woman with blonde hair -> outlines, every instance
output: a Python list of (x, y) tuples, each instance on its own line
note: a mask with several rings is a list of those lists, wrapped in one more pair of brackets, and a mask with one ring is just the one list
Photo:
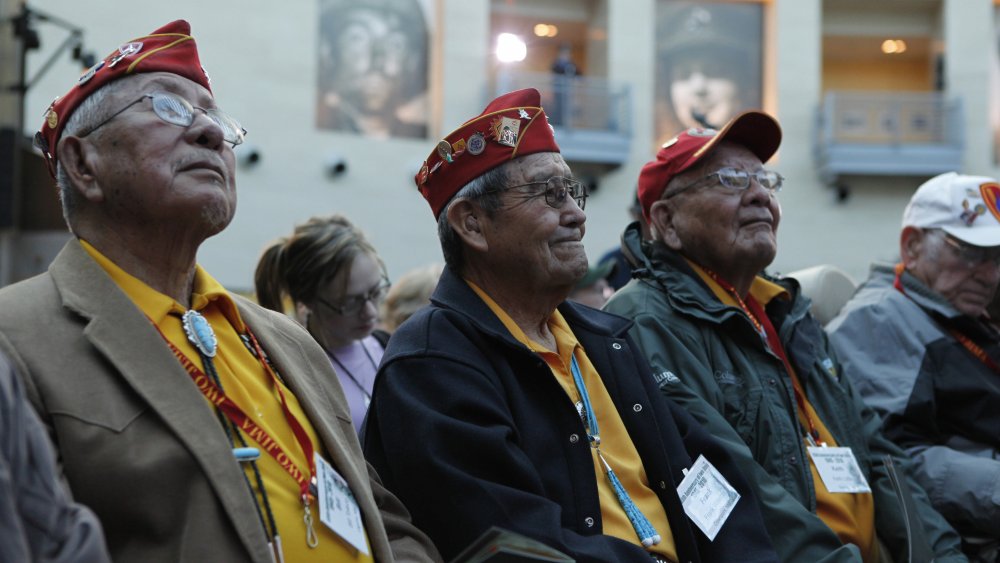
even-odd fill
[(286, 299), (290, 300), (298, 320), (326, 351), (338, 375), (349, 404), (354, 425), (359, 432), (369, 403), (378, 366), (383, 354), (387, 333), (375, 334), (379, 307), (390, 287), (384, 265), (374, 248), (359, 229), (342, 215), (314, 218), (295, 227), (292, 234), (277, 241), (265, 249), (255, 271), (255, 285), (258, 302), (264, 307), (284, 313)]

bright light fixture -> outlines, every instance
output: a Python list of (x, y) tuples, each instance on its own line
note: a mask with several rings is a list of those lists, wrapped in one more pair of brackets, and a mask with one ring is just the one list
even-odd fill
[(895, 39), (888, 39), (883, 41), (881, 47), (882, 52), (886, 54), (901, 54), (907, 50), (907, 46), (905, 40)]
[(517, 62), (526, 59), (526, 44), (521, 38), (514, 34), (508, 33), (502, 33), (497, 36), (496, 56), (500, 62)]

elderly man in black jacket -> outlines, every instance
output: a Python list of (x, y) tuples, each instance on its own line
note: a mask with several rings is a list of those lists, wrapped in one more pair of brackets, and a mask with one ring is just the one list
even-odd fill
[(447, 267), (428, 307), (403, 324), (391, 340), (378, 376), (364, 436), (365, 454), (448, 559), (491, 526), (507, 528), (546, 543), (580, 562), (679, 561), (777, 561), (751, 490), (724, 450), (690, 417), (658, 393), (648, 367), (627, 335), (630, 321), (564, 301), (575, 283), (586, 272), (588, 263), (583, 247), (586, 189), (574, 179), (556, 144), (535, 89), (503, 95), (437, 145), (415, 180), (439, 222), (439, 233)]

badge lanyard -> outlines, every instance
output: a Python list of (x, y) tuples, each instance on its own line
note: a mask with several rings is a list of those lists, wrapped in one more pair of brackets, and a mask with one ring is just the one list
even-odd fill
[(659, 543), (661, 538), (647, 518), (635, 504), (614, 472), (605, 459), (600, 449), (600, 436), (597, 420), (589, 399), (589, 395), (583, 380), (575, 355), (571, 355), (571, 369), (576, 387), (581, 399), (583, 412), (581, 414), (585, 424), (588, 438), (597, 455), (614, 490), (620, 504), (624, 510), (643, 546), (647, 548)]
[(777, 332), (762, 306), (752, 295), (748, 295), (746, 302), (740, 297), (734, 286), (721, 278), (714, 272), (703, 266), (699, 266), (718, 284), (734, 298), (760, 335), (764, 338), (768, 346), (781, 360), (787, 373), (792, 381), (793, 392), (798, 407), (808, 425), (806, 438), (810, 445), (823, 445), (818, 431), (806, 407), (804, 392), (801, 388), (794, 371), (788, 359), (783, 345)]
[[(201, 393), (240, 430), (245, 433), (273, 458), (299, 485), (306, 527), (306, 544), (312, 548), (318, 546), (318, 538), (314, 529), (310, 505), (312, 498), (310, 491), (311, 478), (316, 474), (313, 456), (314, 449), (309, 436), (290, 410), (279, 379), (267, 360), (266, 356), (253, 333), (247, 327), (248, 347), (264, 368), (278, 394), (284, 415), (308, 463), (308, 474), (304, 475), (274, 439), (224, 393), (217, 375), (213, 378), (200, 369), (175, 345), (164, 335), (157, 325), (153, 323)], [(208, 371), (215, 372), (211, 358), (215, 355), (216, 340), (210, 325), (197, 311), (189, 310), (183, 316), (184, 329), (192, 343), (198, 350)]]
[[(1000, 375), (1000, 366), (990, 358), (983, 348), (974, 342), (966, 335), (960, 332), (957, 328), (951, 327), (947, 327), (948, 332), (975, 357), (982, 363), (995, 373)], [(895, 266), (895, 274), (894, 286), (901, 294), (906, 295), (901, 279), (902, 274), (905, 268), (901, 262)]]

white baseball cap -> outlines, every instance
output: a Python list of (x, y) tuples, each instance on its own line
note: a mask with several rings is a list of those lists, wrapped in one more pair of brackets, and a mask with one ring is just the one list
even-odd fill
[(1000, 183), (995, 179), (989, 177), (961, 175), (951, 171), (932, 178), (920, 186), (912, 197), (903, 214), (902, 226), (942, 229), (950, 235), (971, 245), (983, 247), (1000, 246), (1000, 210), (997, 205), (1000, 198)]

